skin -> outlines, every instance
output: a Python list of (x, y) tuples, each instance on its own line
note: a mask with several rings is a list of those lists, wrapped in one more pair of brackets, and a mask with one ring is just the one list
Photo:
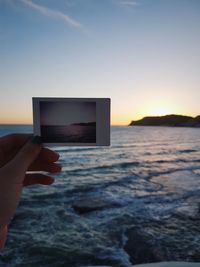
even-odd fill
[[(27, 134), (12, 134), (0, 138), (0, 249), (3, 248), (6, 240), (7, 232), (7, 225), (9, 221), (14, 215), (20, 199), (22, 188), (25, 186), (29, 186), (34, 184), (51, 185), (55, 180), (49, 175), (36, 172), (44, 171), (50, 173), (55, 173), (61, 171), (61, 166), (56, 162), (59, 158), (59, 154), (47, 148), (45, 148), (40, 144), (34, 144), (31, 140), (33, 135)], [(31, 171), (33, 173), (28, 173)]]

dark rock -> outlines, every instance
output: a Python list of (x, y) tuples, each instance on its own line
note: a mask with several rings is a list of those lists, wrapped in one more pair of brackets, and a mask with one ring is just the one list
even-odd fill
[(70, 125), (72, 126), (96, 126), (96, 122), (91, 122), (83, 123), (79, 122), (81, 123), (74, 123)]
[(154, 251), (154, 249), (148, 239), (143, 236), (142, 233), (139, 232), (138, 229), (132, 228), (128, 230), (127, 229), (126, 235), (128, 236), (128, 240), (124, 247), (124, 249), (128, 254), (130, 257), (130, 259), (131, 263), (136, 264), (148, 263), (155, 262), (159, 262), (160, 260)]
[(186, 262), (171, 261), (169, 262), (161, 262), (157, 263), (143, 264), (135, 265), (132, 267), (199, 267), (200, 265), (199, 265), (200, 263)]
[(164, 116), (159, 116), (145, 117), (142, 119), (137, 121), (133, 121), (128, 125), (131, 126), (161, 126), (180, 127), (200, 127), (200, 116), (198, 116), (195, 118), (189, 116), (175, 115), (168, 115)]
[(189, 127), (200, 127), (200, 116), (196, 116), (198, 117), (193, 118), (186, 123), (186, 126)]
[(74, 209), (76, 211), (81, 214), (90, 212), (94, 211), (101, 210), (104, 208), (111, 208), (120, 206), (120, 204), (113, 201), (114, 200), (107, 199), (102, 196), (103, 197), (90, 197), (82, 198), (78, 200), (75, 201), (72, 206)]

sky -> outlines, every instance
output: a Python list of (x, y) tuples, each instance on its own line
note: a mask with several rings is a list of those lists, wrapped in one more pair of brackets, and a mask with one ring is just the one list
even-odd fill
[(81, 123), (96, 122), (96, 102), (62, 102), (58, 101), (54, 102), (45, 101), (41, 101), (40, 104), (40, 116), (41, 124), (44, 125), (49, 125), (53, 126), (58, 125), (68, 125), (76, 123)]
[(199, 115), (200, 83), (200, 0), (194, 0), (39, 0), (0, 0), (0, 123), (32, 123), (32, 97), (106, 97), (111, 98), (111, 125), (128, 125), (130, 121), (153, 115), (178, 114), (195, 116)]

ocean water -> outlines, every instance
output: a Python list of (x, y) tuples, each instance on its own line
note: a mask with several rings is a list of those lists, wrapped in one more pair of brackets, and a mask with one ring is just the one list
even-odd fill
[[(111, 147), (53, 147), (61, 155), (60, 162), (63, 166), (62, 173), (54, 175), (55, 183), (48, 187), (37, 185), (24, 189), (23, 195), (15, 217), (10, 225), (8, 237), (5, 250), (0, 254), (0, 266), (11, 267), (17, 266), (28, 267), (36, 266), (49, 267), (62, 267), (101, 266), (106, 265), (124, 267), (130, 267), (137, 263), (178, 260), (200, 262), (200, 129), (188, 128), (146, 127), (112, 127), (111, 134)], [(32, 132), (32, 126), (0, 126), (0, 135), (13, 132)]]
[(41, 133), (43, 138), (43, 142), (45, 143), (68, 142), (73, 143), (77, 142), (82, 143), (96, 143), (96, 124), (95, 126), (81, 125), (58, 126), (51, 126), (47, 125), (49, 126), (41, 126)]

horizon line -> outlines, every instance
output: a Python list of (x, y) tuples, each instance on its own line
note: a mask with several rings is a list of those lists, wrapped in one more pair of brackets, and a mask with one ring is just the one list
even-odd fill
[[(200, 115), (188, 115), (178, 114), (170, 113), (172, 114), (158, 115), (146, 115), (140, 118), (141, 119), (136, 119), (135, 121), (141, 120), (142, 119), (146, 117), (157, 117), (172, 116), (172, 115), (179, 116), (185, 116), (193, 118), (195, 118), (199, 116), (200, 116)], [(0, 124), (1, 126), (6, 125), (22, 125), (33, 126), (33, 123), (29, 122), (31, 123), (23, 122), (0, 122)], [(127, 123), (111, 123), (111, 126), (128, 126), (130, 122), (134, 121), (134, 119), (131, 119), (133, 120), (129, 120), (131, 121)]]

